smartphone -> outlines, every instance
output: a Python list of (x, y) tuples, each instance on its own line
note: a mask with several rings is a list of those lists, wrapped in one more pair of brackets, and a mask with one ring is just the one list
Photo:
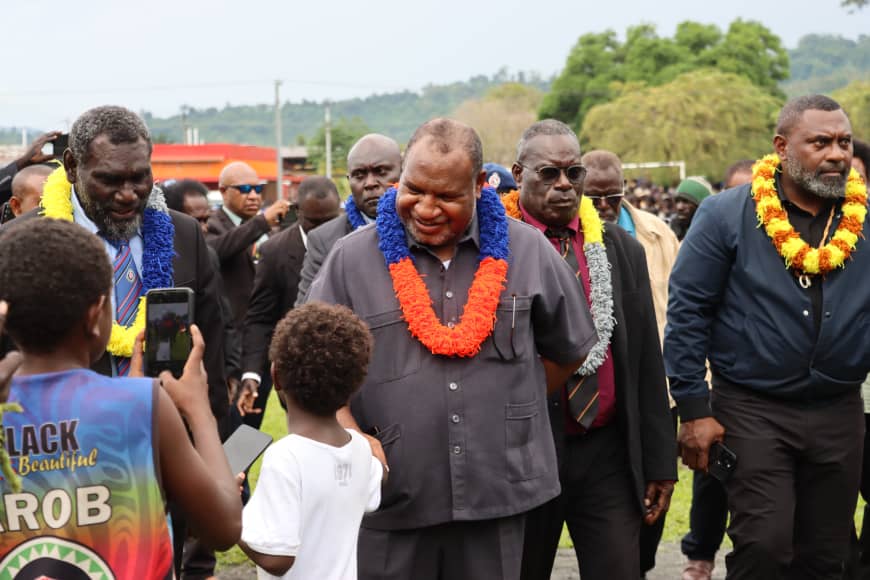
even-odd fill
[(223, 446), (231, 471), (235, 475), (248, 469), (273, 441), (271, 436), (247, 425), (243, 424), (224, 442)]
[(61, 134), (52, 141), (46, 143), (42, 150), (43, 154), (50, 155), (56, 159), (61, 159), (64, 151), (69, 147), (69, 134)]
[(710, 446), (708, 469), (709, 474), (724, 483), (728, 480), (735, 469), (737, 465), (737, 455), (721, 442), (715, 442)]
[(283, 230), (288, 228), (295, 224), (298, 220), (298, 206), (295, 202), (291, 202), (288, 210), (281, 219), (279, 223), (279, 229)]
[(155, 377), (165, 370), (169, 371), (177, 378), (181, 376), (185, 364), (192, 348), (192, 337), (189, 329), (194, 320), (194, 294), (191, 289), (181, 287), (154, 289), (146, 293), (146, 325), (144, 371), (146, 376)]

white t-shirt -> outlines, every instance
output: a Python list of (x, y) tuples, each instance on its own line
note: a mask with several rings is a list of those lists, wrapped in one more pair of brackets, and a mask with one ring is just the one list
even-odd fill
[[(380, 503), (383, 466), (372, 454), (368, 441), (356, 431), (348, 430), (352, 439), (342, 447), (336, 447), (293, 434), (286, 436), (269, 447), (265, 453), (259, 478), (254, 492), (243, 513), (242, 540), (255, 551), (268, 555), (295, 556), (295, 562), (283, 579), (347, 580), (357, 578), (357, 539), (363, 514), (377, 509)], [(258, 579), (278, 578), (258, 568)]]

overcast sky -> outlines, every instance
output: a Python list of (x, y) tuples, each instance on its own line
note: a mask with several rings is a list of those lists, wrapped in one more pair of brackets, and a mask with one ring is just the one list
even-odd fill
[(580, 34), (614, 28), (622, 37), (627, 26), (647, 22), (657, 24), (660, 35), (671, 36), (678, 22), (689, 20), (718, 24), (723, 29), (737, 17), (762, 21), (792, 49), (804, 33), (835, 33), (854, 39), (870, 30), (870, 8), (851, 15), (834, 0), (731, 0), (714, 2), (693, 0), (608, 0), (601, 2), (558, 0), (444, 0), (428, 3), (411, 0), (371, 0), (350, 2), (285, 0), (232, 2), (224, 0), (83, 0), (10, 0), (4, 3), (0, 48), (5, 57), (0, 78), (0, 125), (65, 129), (84, 109), (101, 104), (119, 104), (163, 116), (177, 113), (182, 104), (200, 107), (273, 102), (273, 79), (282, 78), (281, 98), (288, 101), (338, 99), (463, 80), (478, 74), (492, 74), (501, 67), (551, 74), (559, 70)]

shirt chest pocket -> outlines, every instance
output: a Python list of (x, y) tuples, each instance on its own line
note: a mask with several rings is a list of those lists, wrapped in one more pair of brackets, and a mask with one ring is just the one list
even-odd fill
[(496, 312), (496, 321), (490, 340), (492, 347), (483, 354), (489, 359), (507, 361), (526, 358), (532, 350), (531, 319), (531, 298), (527, 296), (512, 295), (500, 300)]
[(410, 335), (406, 324), (399, 309), (365, 317), (374, 338), (374, 347), (371, 361), (368, 371), (368, 381), (375, 383), (384, 383), (400, 379), (418, 371), (421, 367), (423, 352), (421, 343)]

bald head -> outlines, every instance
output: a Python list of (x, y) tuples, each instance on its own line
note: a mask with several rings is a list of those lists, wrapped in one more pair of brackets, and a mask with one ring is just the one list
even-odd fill
[(401, 161), (401, 152), (398, 143), (394, 140), (384, 135), (375, 133), (371, 133), (362, 137), (353, 145), (348, 153), (348, 166), (350, 166), (361, 157), (368, 157), (377, 156), (386, 158), (400, 165)]
[(429, 149), (445, 155), (457, 149), (462, 151), (471, 162), (472, 172), (472, 179), (476, 179), (482, 170), (483, 162), (482, 143), (478, 134), (472, 127), (457, 121), (446, 118), (436, 118), (425, 123), (416, 129), (406, 147), (406, 158), (418, 143), (425, 142)]
[(582, 156), (581, 163), (587, 168), (587, 172), (591, 170), (607, 172), (615, 171), (619, 173), (621, 180), (623, 171), (620, 158), (612, 152), (604, 150), (594, 150), (588, 152)]
[(388, 188), (399, 180), (402, 160), (399, 145), (392, 139), (380, 134), (368, 134), (357, 141), (348, 153), (348, 179), (354, 203), (359, 210), (370, 218), (375, 218), (379, 199)]
[[(219, 189), (222, 193), (225, 207), (236, 215), (244, 220), (254, 217), (259, 211), (262, 200), (260, 194), (254, 189), (246, 186), (260, 186), (261, 182), (255, 170), (249, 165), (243, 162), (232, 162), (223, 168), (219, 177)], [(243, 191), (240, 187), (248, 191)]]
[(10, 208), (16, 216), (34, 209), (39, 203), (42, 194), (44, 183), (47, 177), (54, 169), (44, 165), (34, 165), (24, 168), (16, 173), (11, 184), (12, 196), (10, 200)]
[(248, 183), (253, 184), (259, 182), (256, 172), (251, 166), (243, 162), (237, 161), (227, 164), (221, 171), (219, 177), (219, 187), (224, 187)]
[(592, 201), (602, 219), (615, 224), (618, 220), (621, 212), (624, 186), (623, 168), (620, 158), (614, 153), (604, 150), (593, 150), (582, 156), (581, 162), (587, 169), (584, 195)]

